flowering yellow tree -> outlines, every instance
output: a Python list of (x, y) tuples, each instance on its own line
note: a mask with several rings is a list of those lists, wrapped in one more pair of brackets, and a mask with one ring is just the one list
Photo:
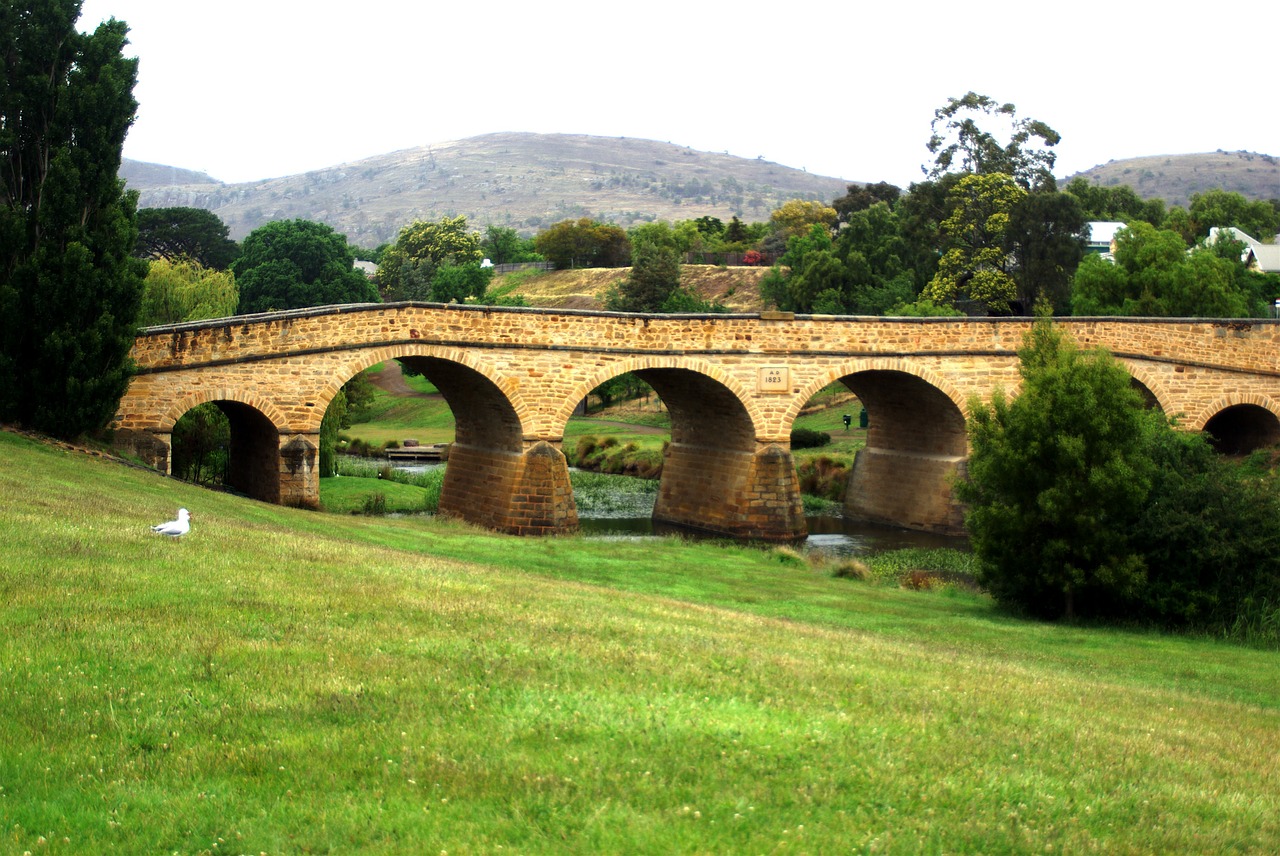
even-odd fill
[(923, 296), (940, 305), (951, 304), (960, 299), (980, 301), (991, 309), (1004, 310), (1017, 296), (1017, 284), (1009, 272), (1010, 260), (1006, 240), (1012, 208), (1028, 193), (1005, 173), (968, 174), (957, 182), (947, 198), (950, 214), (940, 227), (944, 251), (936, 274), (924, 290)]

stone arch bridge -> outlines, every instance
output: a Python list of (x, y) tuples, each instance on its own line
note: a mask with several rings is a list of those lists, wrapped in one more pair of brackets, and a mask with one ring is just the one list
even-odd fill
[[(131, 353), (138, 369), (113, 421), (117, 439), (158, 469), (168, 473), (172, 430), (177, 419), (195, 405), (215, 401), (232, 423), (229, 484), (264, 501), (316, 508), (318, 433), (326, 407), (345, 382), (366, 367), (395, 358), (420, 371), (441, 391), (457, 421), (439, 511), (511, 534), (572, 532), (578, 521), (562, 445), (567, 419), (592, 388), (624, 372), (635, 372), (651, 385), (670, 410), (672, 425), (654, 519), (737, 537), (784, 541), (804, 536), (805, 523), (788, 439), (793, 422), (810, 396), (834, 381), (846, 385), (870, 412), (867, 446), (857, 457), (845, 504), (848, 516), (930, 531), (961, 532), (962, 515), (949, 486), (967, 457), (965, 422), (972, 398), (986, 400), (997, 386), (1014, 393), (1019, 385), (1016, 351), (1031, 321), (1024, 318), (853, 318), (788, 314), (655, 316), (600, 312), (404, 303), (331, 306), (150, 328), (141, 333)], [(1079, 345), (1104, 347), (1124, 364), (1144, 396), (1191, 430), (1207, 430), (1226, 451), (1246, 451), (1280, 441), (1280, 325), (1273, 320), (1059, 319), (1058, 323)]]

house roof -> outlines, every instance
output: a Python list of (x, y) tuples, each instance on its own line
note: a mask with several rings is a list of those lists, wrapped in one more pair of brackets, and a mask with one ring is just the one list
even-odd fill
[(1239, 241), (1243, 242), (1252, 253), (1259, 269), (1266, 273), (1280, 273), (1280, 244), (1265, 244), (1240, 230), (1233, 227), (1214, 227), (1209, 230), (1208, 243), (1214, 243), (1220, 234), (1224, 234)]

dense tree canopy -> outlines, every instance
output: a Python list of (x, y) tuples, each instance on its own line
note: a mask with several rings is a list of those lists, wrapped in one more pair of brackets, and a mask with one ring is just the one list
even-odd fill
[(1245, 317), (1262, 314), (1261, 295), (1249, 293), (1251, 280), (1239, 258), (1239, 250), (1220, 252), (1208, 247), (1200, 247), (1188, 253), (1183, 237), (1173, 231), (1157, 229), (1148, 223), (1136, 221), (1117, 233), (1114, 264), (1095, 255), (1087, 256), (1076, 271), (1073, 282), (1072, 308), (1075, 315), (1116, 315), (1174, 317)]
[(395, 243), (382, 253), (375, 279), (378, 290), (386, 300), (438, 300), (433, 294), (433, 281), (441, 267), (478, 264), (483, 258), (480, 235), (468, 229), (466, 216), (444, 217), (438, 222), (416, 221), (402, 229)]
[(1013, 275), (1017, 285), (1017, 297), (1021, 314), (1030, 314), (1040, 300), (1046, 300), (1056, 314), (1066, 314), (1070, 308), (1072, 278), (1085, 252), (1086, 242), (1084, 235), (1087, 221), (1076, 198), (1070, 194), (1048, 191), (1027, 194), (1012, 206), (1005, 236), (1005, 248), (1014, 261)]
[(239, 246), (229, 236), (229, 229), (216, 214), (208, 210), (188, 207), (170, 207), (166, 208), (143, 208), (138, 213), (138, 236), (135, 253), (141, 258), (190, 259), (207, 268), (226, 271), (239, 253)]
[(884, 203), (890, 207), (894, 205), (901, 196), (901, 189), (895, 185), (882, 181), (874, 184), (856, 185), (848, 185), (846, 194), (834, 200), (831, 207), (837, 212), (837, 223), (847, 223), (853, 214), (866, 209), (878, 203)]
[(354, 258), (344, 237), (325, 224), (300, 219), (267, 223), (250, 233), (243, 242), (241, 255), (232, 266), (240, 291), (239, 314), (346, 303), (378, 302), (378, 291), (365, 275), (353, 267)]
[(786, 202), (771, 213), (770, 222), (774, 229), (786, 238), (807, 235), (813, 225), (819, 225), (829, 229), (835, 226), (838, 214), (835, 209), (816, 201), (797, 199), (793, 199)]
[(103, 427), (112, 416), (129, 382), (128, 353), (133, 341), (145, 263), (131, 256), (136, 235), (136, 195), (126, 194), (118, 177), (123, 141), (138, 108), (133, 96), (138, 60), (123, 58), (127, 26), (113, 18), (86, 35), (74, 28), (81, 8), (78, 0), (0, 0), (0, 379), (0, 419), (68, 438)]
[(1235, 227), (1260, 240), (1274, 237), (1280, 229), (1280, 212), (1270, 202), (1249, 200), (1239, 193), (1215, 189), (1193, 194), (1190, 201), (1189, 212), (1195, 237), (1207, 237), (1212, 227)]
[(485, 235), (481, 241), (481, 250), (484, 256), (496, 265), (538, 261), (542, 260), (540, 255), (534, 250), (532, 239), (523, 238), (512, 228), (491, 224), (486, 227)]
[(1136, 220), (1141, 220), (1160, 227), (1165, 218), (1165, 204), (1161, 199), (1144, 200), (1130, 187), (1123, 185), (1112, 187), (1091, 184), (1088, 180), (1077, 176), (1063, 190), (1078, 200), (1086, 221), (1130, 222)]
[(534, 240), (535, 250), (560, 269), (595, 267), (622, 267), (630, 264), (631, 256), (630, 242), (625, 231), (616, 225), (600, 223), (588, 218), (581, 218), (577, 220), (566, 220), (556, 224), (537, 235)]
[(1022, 389), (1012, 402), (998, 391), (989, 406), (975, 401), (969, 430), (971, 447), (966, 479), (956, 485), (959, 497), (968, 504), (967, 526), (980, 564), (979, 581), (1000, 603), (1046, 617), (1105, 613), (1115, 601), (1134, 597), (1144, 582), (1148, 565), (1129, 537), (1142, 513), (1154, 479), (1154, 465), (1145, 447), (1147, 417), (1123, 367), (1102, 351), (1081, 352), (1043, 318), (1032, 329), (1019, 352)]
[(681, 270), (677, 252), (673, 246), (651, 241), (635, 246), (630, 276), (618, 287), (616, 294), (607, 299), (606, 308), (615, 311), (640, 312), (659, 312), (672, 294), (680, 285)]

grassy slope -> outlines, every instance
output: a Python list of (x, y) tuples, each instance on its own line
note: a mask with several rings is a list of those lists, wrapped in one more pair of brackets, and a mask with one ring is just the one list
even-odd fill
[[(525, 271), (496, 276), (491, 287), (497, 291), (513, 286), (511, 293), (523, 296), (531, 307), (602, 310), (606, 291), (629, 277), (630, 268), (592, 268), (543, 272)], [(711, 265), (681, 265), (681, 283), (705, 300), (720, 302), (734, 312), (757, 312), (765, 307), (760, 292), (760, 282), (770, 269), (763, 267), (722, 267)]]
[[(511, 539), (436, 520), (344, 518), (264, 505), (0, 434), (0, 530), (7, 534), (0, 593), (0, 850), (41, 852), (577, 852), (950, 851), (1274, 852), (1280, 845), (1280, 661), (1275, 654), (1190, 639), (1027, 623), (999, 616), (981, 599), (906, 592), (823, 576), (783, 555), (730, 546)], [(154, 536), (146, 528), (181, 505), (194, 511), (194, 532), (178, 542)]]

